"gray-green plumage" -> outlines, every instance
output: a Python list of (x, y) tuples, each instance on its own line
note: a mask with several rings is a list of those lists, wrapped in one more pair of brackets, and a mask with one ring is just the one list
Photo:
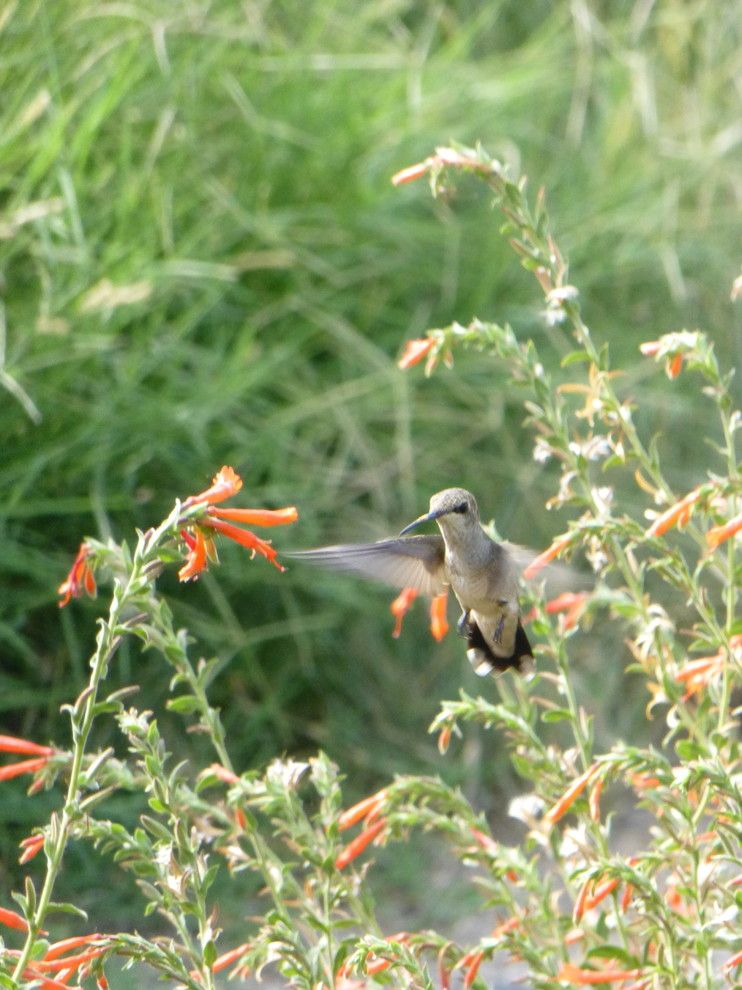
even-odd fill
[[(449, 488), (431, 496), (429, 511), (403, 529), (399, 537), (368, 544), (353, 544), (333, 546), (288, 555), (339, 570), (357, 573), (400, 588), (410, 587), (423, 594), (433, 596), (450, 587), (463, 609), (457, 630), (467, 639), (467, 655), (477, 673), (484, 674), (513, 667), (521, 671), (533, 666), (532, 650), (520, 621), (517, 554), (511, 545), (493, 541), (481, 527), (476, 499), (463, 488)], [(432, 520), (437, 522), (441, 535), (406, 536), (411, 529)]]

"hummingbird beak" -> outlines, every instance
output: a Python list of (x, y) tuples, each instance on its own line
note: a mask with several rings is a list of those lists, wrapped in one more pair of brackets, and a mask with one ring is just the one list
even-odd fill
[(424, 523), (433, 521), (448, 513), (451, 510), (445, 509), (439, 509), (422, 515), (402, 529), (398, 535), (403, 536)]

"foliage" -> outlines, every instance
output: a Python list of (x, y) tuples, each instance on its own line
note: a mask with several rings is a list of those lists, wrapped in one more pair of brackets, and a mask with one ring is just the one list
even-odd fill
[[(554, 470), (529, 459), (516, 391), (474, 353), (434, 384), (407, 380), (393, 367), (401, 336), (494, 313), (548, 349), (553, 334), (540, 320), (475, 192), (435, 203), (392, 191), (388, 175), (447, 137), (469, 143), (480, 138), (517, 172), (524, 160), (544, 184), (596, 328), (626, 372), (640, 424), (664, 431), (673, 450), (665, 469), (675, 489), (694, 487), (711, 419), (695, 391), (664, 388), (635, 359), (637, 342), (676, 326), (716, 326), (718, 357), (732, 364), (738, 345), (725, 293), (737, 270), (736, 174), (738, 5), (731, 0), (650, 4), (369, 0), (361, 5), (308, 0), (97, 3), (90, 0), (10, 0), (0, 5), (0, 263), (1, 405), (0, 703), (5, 729), (43, 739), (60, 737), (59, 706), (84, 685), (95, 605), (64, 612), (61, 631), (52, 594), (83, 531), (102, 541), (166, 515), (170, 493), (186, 491), (224, 462), (236, 465), (265, 505), (301, 500), (303, 521), (294, 546), (385, 535), (419, 513), (431, 491), (455, 482), (470, 488), (509, 540), (542, 546), (561, 523), (542, 511)], [(218, 583), (207, 576), (185, 597), (165, 577), (161, 585), (177, 618), (225, 665), (212, 690), (241, 761), (324, 750), (352, 770), (353, 787), (368, 787), (390, 770), (433, 772), (436, 750), (419, 739), (432, 714), (431, 698), (449, 695), (464, 676), (455, 647), (425, 648), (423, 623), (412, 619), (406, 639), (392, 643), (386, 597), (300, 572), (264, 578), (227, 551)], [(450, 770), (452, 777), (500, 802), (508, 777), (496, 747), (482, 736), (483, 758)], [(165, 702), (156, 665), (143, 665), (127, 641), (111, 674), (117, 687), (137, 680), (152, 705)], [(619, 669), (594, 668), (586, 654), (583, 669), (591, 691), (633, 696)], [(14, 800), (2, 810), (2, 858), (10, 859), (10, 830), (26, 820), (27, 806)], [(631, 705), (609, 705), (606, 731), (642, 732)]]
[[(607, 347), (595, 346), (546, 215), (543, 193), (530, 204), (522, 181), (482, 151), (448, 146), (396, 177), (400, 183), (429, 175), (436, 195), (448, 194), (462, 172), (487, 183), (505, 217), (504, 233), (545, 296), (544, 317), (565, 346), (561, 363), (569, 378), (556, 386), (532, 339), (519, 337), (509, 326), (477, 321), (434, 330), (406, 351), (405, 365), (427, 359), (429, 372), (468, 346), (521, 390), (538, 456), (556, 460), (560, 477), (552, 500), (571, 517), (563, 533), (526, 571), (534, 577), (548, 561), (583, 550), (595, 570), (595, 588), (547, 602), (534, 591), (531, 621), (540, 641), (538, 672), (531, 680), (498, 678), (496, 702), (462, 692), (458, 701), (445, 701), (433, 725), (442, 751), (477, 722), (504, 739), (513, 768), (531, 789), (509, 808), (527, 827), (519, 845), (505, 846), (463, 794), (434, 776), (399, 775), (380, 791), (344, 812), (337, 767), (323, 754), (304, 761), (286, 758), (238, 774), (232, 766), (220, 720), (205, 691), (219, 666), (190, 660), (188, 635), (177, 628), (156, 584), (163, 567), (184, 556), (180, 579), (196, 578), (214, 557), (216, 538), (226, 535), (277, 564), (272, 547), (235, 523), (275, 524), (276, 514), (216, 508), (242, 486), (235, 473), (223, 468), (209, 489), (178, 503), (160, 526), (139, 535), (136, 546), (86, 540), (61, 590), (66, 599), (93, 592), (100, 575), (113, 581), (112, 605), (100, 625), (88, 686), (68, 710), (73, 734), (70, 751), (4, 736), (3, 749), (32, 756), (3, 775), (34, 774), (33, 791), (63, 776), (68, 792), (62, 808), (23, 845), (26, 861), (43, 850), (47, 869), (40, 893), (29, 876), (17, 913), (4, 908), (0, 920), (26, 934), (21, 948), (3, 953), (3, 985), (37, 981), (49, 987), (93, 975), (105, 986), (102, 967), (115, 954), (145, 965), (184, 987), (211, 987), (222, 968), (245, 978), (273, 966), (294, 987), (448, 986), (455, 971), (467, 987), (482, 984), (481, 965), (504, 951), (521, 962), (532, 986), (615, 984), (637, 988), (721, 987), (742, 963), (739, 931), (740, 825), (739, 723), (732, 698), (740, 683), (742, 631), (736, 614), (741, 572), (736, 553), (740, 482), (734, 437), (741, 421), (713, 348), (702, 332), (676, 332), (646, 343), (646, 358), (664, 366), (675, 384), (697, 382), (719, 418), (704, 475), (690, 492), (675, 492), (666, 477), (661, 441), (643, 438)], [(476, 868), (475, 884), (495, 916), (495, 926), (470, 946), (433, 931), (382, 933), (368, 897), (368, 849), (373, 843), (403, 842), (417, 829), (441, 834), (457, 859)], [(148, 911), (162, 915), (170, 934), (151, 938), (132, 932), (92, 933), (51, 945), (43, 928), (55, 910), (77, 910), (51, 900), (64, 852), (71, 839), (96, 844), (116, 864), (136, 875)], [(592, 717), (574, 687), (573, 648), (577, 631), (598, 620), (612, 627), (616, 644), (625, 637), (650, 699), (648, 714), (661, 714), (667, 730), (660, 746), (616, 740), (597, 747)], [(196, 772), (169, 756), (158, 716), (105, 685), (110, 665), (126, 637), (136, 637), (173, 668), (170, 708), (211, 741), (217, 761)], [(239, 945), (222, 953), (210, 887), (223, 860), (235, 884), (259, 876), (268, 904)], [(615, 848), (611, 817), (602, 807), (613, 791), (626, 793), (652, 824), (629, 854)], [(134, 829), (105, 817), (106, 801), (122, 787), (146, 796), (147, 806)], [(93, 724), (114, 718), (129, 755), (87, 749)], [(643, 512), (619, 495), (615, 479), (632, 478)], [(348, 842), (344, 833), (361, 823), (361, 832)]]

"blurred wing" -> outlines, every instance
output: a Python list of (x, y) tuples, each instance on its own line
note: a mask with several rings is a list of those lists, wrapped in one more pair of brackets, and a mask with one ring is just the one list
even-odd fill
[(312, 550), (282, 553), (282, 557), (287, 557), (316, 564), (340, 571), (352, 572), (380, 581), (398, 588), (413, 588), (422, 594), (434, 596), (444, 589), (444, 561), (445, 545), (442, 537), (436, 534), (385, 540), (369, 544), (331, 546)]
[[(567, 591), (585, 590), (594, 584), (594, 578), (578, 570), (570, 564), (553, 561), (546, 565), (531, 579), (536, 585), (540, 582), (544, 582), (547, 596), (552, 596)], [(524, 546), (502, 541), (501, 545), (507, 550), (516, 576), (522, 579), (523, 571), (539, 556), (539, 552)]]

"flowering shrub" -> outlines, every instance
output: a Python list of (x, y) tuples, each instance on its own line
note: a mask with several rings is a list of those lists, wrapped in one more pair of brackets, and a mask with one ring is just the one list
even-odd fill
[[(721, 422), (708, 469), (690, 492), (672, 492), (654, 441), (642, 439), (605, 347), (596, 346), (580, 314), (579, 295), (551, 233), (541, 193), (530, 207), (524, 185), (480, 151), (446, 148), (397, 175), (397, 184), (428, 177), (436, 194), (466, 172), (487, 183), (506, 219), (505, 234), (545, 296), (544, 317), (569, 346), (561, 363), (575, 372), (574, 380), (555, 384), (531, 340), (520, 340), (510, 327), (480, 321), (438, 329), (405, 346), (401, 367), (451, 365), (458, 348), (476, 348), (521, 386), (537, 459), (558, 461), (561, 481), (549, 505), (567, 508), (573, 520), (526, 569), (535, 578), (549, 561), (583, 551), (596, 573), (593, 590), (565, 592), (548, 602), (534, 594), (528, 618), (539, 641), (537, 673), (529, 681), (506, 675), (484, 685), (497, 700), (467, 695), (444, 703), (432, 726), (442, 753), (471, 721), (503, 733), (514, 768), (531, 789), (509, 809), (528, 829), (519, 847), (504, 846), (462, 794), (435, 778), (402, 777), (345, 811), (337, 769), (322, 753), (305, 763), (287, 759), (241, 773), (232, 766), (218, 715), (206, 697), (215, 664), (190, 661), (186, 632), (176, 629), (154, 582), (164, 566), (178, 561), (181, 581), (194, 580), (215, 557), (218, 536), (228, 537), (280, 568), (274, 547), (243, 527), (292, 523), (297, 511), (218, 508), (242, 488), (238, 475), (224, 467), (210, 488), (179, 503), (159, 527), (139, 535), (136, 547), (85, 540), (60, 593), (63, 606), (107, 578), (114, 587), (107, 617), (101, 621), (88, 686), (68, 708), (72, 730), (69, 750), (0, 735), (0, 751), (23, 757), (0, 768), (0, 781), (31, 774), (30, 794), (61, 781), (67, 794), (56, 813), (22, 842), (21, 862), (45, 859), (45, 875), (0, 909), (0, 923), (7, 931), (0, 969), (2, 986), (68, 987), (92, 979), (105, 988), (105, 962), (114, 955), (148, 967), (182, 987), (211, 988), (219, 971), (250, 981), (271, 965), (287, 985), (303, 989), (484, 984), (480, 967), (488, 959), (519, 960), (531, 987), (614, 985), (625, 988), (719, 987), (733, 983), (742, 964), (739, 724), (732, 700), (742, 672), (742, 627), (736, 613), (740, 571), (734, 538), (742, 525), (735, 433), (741, 421), (709, 341), (701, 332), (670, 333), (641, 347), (671, 377), (697, 375)], [(477, 887), (493, 911), (492, 927), (470, 946), (433, 931), (382, 933), (365, 890), (373, 845), (404, 840), (414, 829), (441, 834), (456, 857), (475, 869)], [(617, 739), (606, 752), (596, 752), (591, 723), (571, 678), (570, 639), (599, 612), (617, 626), (647, 684), (649, 716), (665, 719), (667, 730), (662, 747), (640, 747)], [(90, 842), (137, 878), (148, 913), (158, 911), (169, 926), (169, 936), (148, 938), (135, 932), (89, 933), (82, 911), (52, 900), (65, 849), (70, 841)], [(106, 673), (122, 640), (131, 635), (159, 653), (173, 669), (171, 707), (210, 737), (216, 761), (199, 772), (172, 763), (153, 712), (133, 707), (128, 690), (106, 694)], [(268, 904), (238, 946), (223, 946), (209, 889), (223, 864), (238, 884), (244, 872), (260, 877)], [(651, 820), (645, 841), (628, 855), (618, 852), (600, 801), (613, 788), (624, 789)], [(106, 800), (118, 789), (142, 791), (150, 806), (134, 831), (106, 818)], [(94, 721), (113, 717), (129, 749), (127, 758), (88, 749)], [(644, 519), (624, 508), (611, 481), (632, 475), (645, 502)], [(57, 942), (49, 931), (59, 910), (80, 914), (80, 934)], [(679, 592), (693, 615), (679, 629), (668, 604)], [(548, 723), (562, 722), (571, 738), (565, 749), (546, 739)], [(397, 628), (415, 596), (404, 592), (393, 605)], [(433, 611), (434, 633), (446, 634), (442, 602)]]

